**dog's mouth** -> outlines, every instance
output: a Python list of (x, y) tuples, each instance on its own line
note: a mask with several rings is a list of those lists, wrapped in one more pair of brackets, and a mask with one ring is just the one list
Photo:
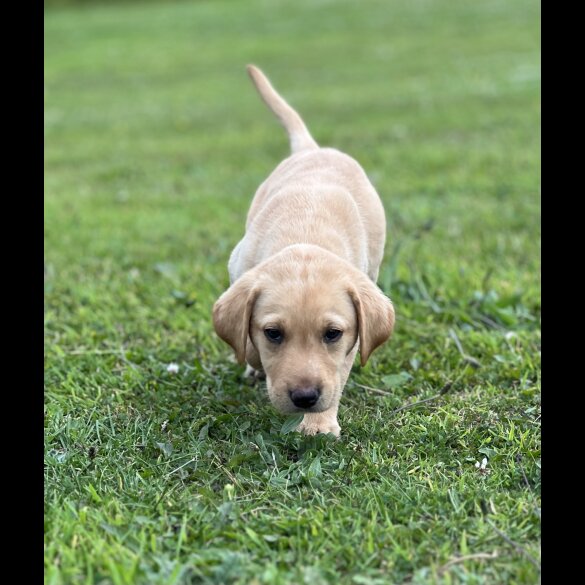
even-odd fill
[(289, 408), (283, 408), (279, 405), (273, 403), (274, 408), (282, 414), (289, 415), (311, 413), (319, 413), (324, 412), (329, 409), (324, 408), (319, 405), (316, 405), (312, 407), (306, 408), (295, 407), (292, 403)]
[(318, 404), (315, 405), (311, 407), (304, 407), (302, 408), (293, 406), (293, 411), (295, 414), (298, 413), (318, 413), (323, 412), (328, 409), (322, 407)]

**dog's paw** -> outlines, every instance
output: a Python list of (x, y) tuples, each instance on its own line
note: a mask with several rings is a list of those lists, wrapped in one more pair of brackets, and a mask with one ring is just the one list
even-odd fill
[(266, 380), (266, 373), (262, 370), (258, 370), (254, 368), (248, 364), (246, 364), (246, 369), (244, 373), (244, 378), (250, 382), (250, 383), (254, 383), (258, 381)]
[(318, 434), (324, 434), (331, 433), (336, 437), (340, 437), (340, 427), (335, 417), (324, 416), (319, 413), (313, 414), (305, 414), (303, 419), (297, 428), (297, 431), (310, 436)]

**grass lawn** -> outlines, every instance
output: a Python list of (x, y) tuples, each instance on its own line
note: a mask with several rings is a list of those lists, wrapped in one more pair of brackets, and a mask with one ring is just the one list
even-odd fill
[[(198, 2), (89, 5), (45, 10), (45, 582), (52, 584), (431, 584), (526, 584), (538, 582), (540, 557), (540, 92), (539, 5), (536, 0), (336, 1), (296, 0), (292, 2), (205, 0)], [(229, 348), (214, 335), (210, 313), (213, 302), (228, 285), (227, 258), (243, 232), (246, 212), (256, 187), (288, 152), (287, 137), (257, 96), (244, 70), (247, 62), (257, 63), (304, 117), (318, 142), (346, 151), (361, 163), (381, 194), (388, 216), (388, 245), (378, 284), (396, 303), (397, 324), (393, 340), (374, 353), (366, 368), (355, 366), (340, 406), (341, 439), (300, 437), (266, 401), (264, 387), (246, 384)], [(441, 398), (396, 411), (437, 394), (450, 381), (451, 389)], [(179, 364), (176, 375), (166, 371), (169, 363)]]

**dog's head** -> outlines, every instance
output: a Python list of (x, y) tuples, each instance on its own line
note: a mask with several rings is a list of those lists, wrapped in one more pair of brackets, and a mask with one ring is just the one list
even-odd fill
[(315, 246), (299, 245), (287, 249), (244, 274), (216, 302), (212, 313), (217, 334), (233, 348), (240, 364), (246, 360), (254, 367), (262, 367), (266, 373), (268, 393), (272, 404), (283, 413), (308, 412), (324, 412), (338, 402), (359, 345), (361, 364), (365, 365), (372, 351), (389, 338), (394, 327), (394, 311), (392, 303), (366, 275), (335, 255)]

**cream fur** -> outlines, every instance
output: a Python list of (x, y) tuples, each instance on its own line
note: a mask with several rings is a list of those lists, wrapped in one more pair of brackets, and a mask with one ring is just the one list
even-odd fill
[[(269, 397), (273, 405), (283, 413), (306, 412), (299, 429), (306, 434), (331, 432), (339, 436), (340, 428), (337, 419), (338, 404), (359, 347), (363, 366), (372, 351), (390, 337), (394, 326), (394, 311), (392, 303), (375, 284), (384, 250), (386, 227), (384, 210), (378, 195), (358, 163), (349, 156), (331, 148), (319, 148), (299, 116), (275, 91), (259, 69), (249, 65), (248, 71), (263, 99), (277, 116), (289, 134), (292, 154), (279, 165), (257, 191), (248, 214), (245, 235), (233, 251), (228, 264), (231, 286), (215, 304), (213, 314), (216, 333), (234, 348), (238, 360), (265, 372)], [(309, 409), (300, 409), (291, 402), (290, 393), (294, 388), (320, 388), (320, 400)], [(275, 327), (283, 332), (284, 341), (278, 345), (267, 339), (264, 330)], [(343, 332), (338, 342), (326, 344), (323, 333), (332, 328)]]

